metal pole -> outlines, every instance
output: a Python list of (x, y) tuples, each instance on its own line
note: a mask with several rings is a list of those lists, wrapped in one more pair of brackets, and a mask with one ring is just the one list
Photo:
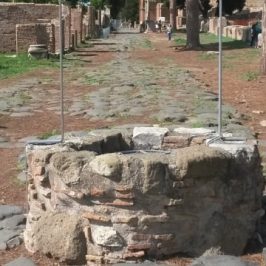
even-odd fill
[(60, 98), (61, 116), (61, 142), (64, 142), (64, 96), (63, 77), (63, 34), (62, 15), (62, 0), (59, 0), (59, 32), (60, 58)]
[(222, 70), (222, 0), (219, 0), (219, 64), (218, 83), (219, 94), (218, 109), (218, 131), (219, 137), (222, 137), (222, 73), (223, 75)]

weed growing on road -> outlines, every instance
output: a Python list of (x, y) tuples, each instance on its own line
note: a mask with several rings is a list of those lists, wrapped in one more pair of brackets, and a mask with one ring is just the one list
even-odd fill
[(18, 95), (19, 99), (22, 101), (22, 105), (29, 103), (32, 98), (32, 96), (28, 95), (30, 94), (23, 91), (21, 92), (19, 92)]
[(247, 81), (252, 81), (257, 79), (259, 75), (259, 73), (257, 72), (252, 71), (248, 71), (248, 72), (243, 73), (242, 78)]
[(58, 130), (56, 129), (51, 130), (53, 131), (43, 133), (40, 137), (39, 135), (39, 139), (44, 140), (56, 135), (59, 135), (60, 134)]

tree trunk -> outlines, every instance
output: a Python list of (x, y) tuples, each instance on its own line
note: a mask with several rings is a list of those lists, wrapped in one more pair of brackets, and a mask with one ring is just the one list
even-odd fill
[(177, 11), (176, 6), (176, 0), (170, 0), (170, 23), (172, 27), (172, 28), (175, 32), (176, 28), (176, 14), (177, 16), (176, 12), (177, 14), (176, 9)]
[(266, 0), (264, 0), (263, 18), (262, 25), (263, 41), (262, 48), (263, 46), (262, 62), (262, 73), (265, 74), (266, 74)]
[(194, 49), (199, 47), (200, 46), (199, 33), (200, 28), (199, 17), (199, 4), (198, 0), (186, 0), (186, 20), (187, 40), (187, 45), (186, 43), (187, 48), (189, 48)]

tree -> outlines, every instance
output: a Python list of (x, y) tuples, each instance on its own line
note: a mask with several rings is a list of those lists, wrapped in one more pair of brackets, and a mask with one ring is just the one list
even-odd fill
[(200, 28), (199, 21), (199, 10), (200, 12), (198, 0), (186, 0), (186, 19), (187, 40), (186, 44), (187, 48), (193, 49), (198, 47), (200, 46), (199, 33)]
[(121, 17), (124, 19), (129, 20), (133, 22), (138, 20), (139, 10), (139, 1), (137, 0), (126, 0), (124, 5), (122, 9), (121, 10)]
[[(187, 42), (186, 44), (187, 48), (194, 49), (198, 48), (200, 46), (199, 33), (199, 17), (200, 11), (206, 18), (208, 10), (210, 6), (210, 1), (208, 0), (188, 0), (184, 3), (185, 0), (178, 0), (178, 1), (180, 5), (184, 4), (186, 5), (187, 17), (186, 25), (187, 31)], [(242, 10), (245, 4), (246, 0), (237, 0), (233, 1), (229, 0), (222, 0), (223, 6), (223, 14), (231, 14), (236, 10)], [(217, 3), (219, 3), (219, 0), (217, 0)]]
[(170, 9), (169, 7), (170, 13), (170, 24), (171, 24), (174, 31), (176, 30), (176, 8), (177, 10), (176, 4), (176, 0), (170, 0)]
[(111, 17), (115, 19), (118, 18), (119, 14), (120, 13), (122, 8), (123, 8), (125, 4), (125, 0), (109, 0), (107, 1), (108, 3), (111, 7)]
[(103, 9), (105, 4), (106, 4), (106, 0), (91, 0), (90, 2), (92, 6), (94, 6), (96, 10), (101, 10)]

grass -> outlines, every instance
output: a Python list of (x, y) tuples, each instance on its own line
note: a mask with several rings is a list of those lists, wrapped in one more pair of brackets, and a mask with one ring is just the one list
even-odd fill
[(39, 139), (44, 140), (56, 135), (58, 135), (61, 133), (56, 129), (51, 130), (53, 131), (43, 133), (40, 137), (39, 135)]
[(148, 48), (146, 49), (151, 48), (152, 48), (152, 44), (150, 40), (146, 39), (144, 39), (143, 48)]
[(29, 103), (32, 98), (29, 94), (23, 91), (22, 91), (18, 93), (19, 98), (21, 101), (23, 105), (27, 103)]
[(38, 60), (29, 59), (27, 55), (27, 54), (12, 55), (8, 54), (0, 54), (0, 80), (8, 78), (12, 76), (24, 73), (32, 70), (32, 69), (44, 67), (56, 67), (55, 61), (53, 60), (42, 59)]
[(259, 73), (257, 72), (252, 71), (248, 71), (248, 72), (243, 73), (242, 78), (247, 81), (252, 81), (256, 80), (259, 76)]
[[(239, 40), (235, 40), (231, 38), (225, 37), (222, 38), (223, 44), (223, 48), (226, 49), (239, 49), (248, 47), (248, 45), (244, 42)], [(200, 42), (203, 47), (208, 45), (210, 46), (214, 46), (214, 45), (218, 47), (218, 36), (214, 35), (216, 34), (206, 33), (200, 33)], [(178, 33), (174, 36), (176, 36), (175, 41), (176, 45), (181, 46), (185, 46), (186, 44), (186, 33)]]

